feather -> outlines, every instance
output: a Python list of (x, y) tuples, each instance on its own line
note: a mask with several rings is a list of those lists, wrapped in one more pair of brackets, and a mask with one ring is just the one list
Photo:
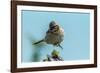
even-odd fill
[(44, 39), (43, 39), (39, 41), (34, 43), (35, 44), (33, 45), (38, 44), (44, 41)]

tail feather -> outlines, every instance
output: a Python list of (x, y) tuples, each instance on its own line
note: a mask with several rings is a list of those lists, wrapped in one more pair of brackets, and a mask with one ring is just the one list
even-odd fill
[(34, 43), (34, 45), (38, 44), (44, 41), (43, 39), (39, 41)]

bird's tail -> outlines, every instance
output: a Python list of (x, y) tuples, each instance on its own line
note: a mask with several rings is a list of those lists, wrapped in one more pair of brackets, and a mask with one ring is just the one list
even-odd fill
[(44, 39), (43, 39), (39, 41), (34, 43), (34, 45), (38, 44), (44, 41)]

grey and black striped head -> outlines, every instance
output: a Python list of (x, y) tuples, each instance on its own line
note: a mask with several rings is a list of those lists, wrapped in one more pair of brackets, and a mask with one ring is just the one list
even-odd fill
[(49, 25), (49, 28), (53, 28), (57, 26), (57, 23), (55, 21), (51, 21)]
[(59, 30), (59, 26), (55, 21), (51, 21), (49, 25), (49, 29), (54, 32), (55, 32)]

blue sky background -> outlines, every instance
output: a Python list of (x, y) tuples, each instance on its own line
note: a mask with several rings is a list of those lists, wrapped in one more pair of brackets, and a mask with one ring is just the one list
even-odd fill
[(51, 45), (45, 44), (44, 42), (44, 46), (40, 47), (36, 47), (31, 43), (39, 40), (40, 40), (45, 37), (45, 34), (48, 29), (49, 23), (53, 20), (54, 20), (63, 28), (65, 33), (64, 40), (61, 44), (64, 49), (62, 51), (61, 48), (57, 48), (58, 51), (60, 51), (60, 56), (65, 60), (82, 60), (89, 59), (90, 55), (89, 56), (90, 52), (89, 53), (90, 49), (89, 44), (90, 38), (90, 30), (89, 32), (90, 28), (89, 29), (90, 25), (90, 14), (88, 13), (83, 13), (67, 12), (69, 13), (65, 12), (54, 12), (38, 11), (31, 11), (23, 10), (21, 11), (22, 29), (22, 62), (32, 62), (32, 58), (36, 51), (40, 56), (40, 61), (42, 61), (45, 57), (46, 59), (46, 55), (51, 53), (53, 51), (54, 47)]

